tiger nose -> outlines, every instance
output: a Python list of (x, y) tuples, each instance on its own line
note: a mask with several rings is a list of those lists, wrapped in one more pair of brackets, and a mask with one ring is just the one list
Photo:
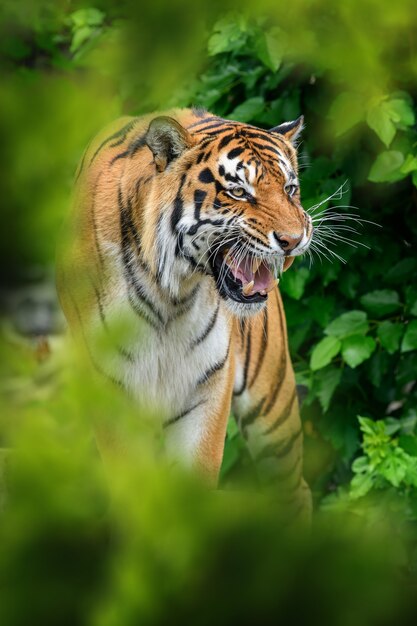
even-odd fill
[(274, 232), (273, 234), (276, 241), (282, 249), (289, 252), (296, 248), (297, 245), (301, 242), (303, 235), (293, 235), (293, 236), (285, 234), (281, 234)]

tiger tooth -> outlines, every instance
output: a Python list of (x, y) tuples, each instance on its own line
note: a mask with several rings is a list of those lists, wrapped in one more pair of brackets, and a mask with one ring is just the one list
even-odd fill
[(242, 293), (246, 296), (248, 296), (252, 290), (254, 285), (254, 281), (253, 280), (243, 286), (242, 289)]
[(256, 273), (259, 268), (259, 267), (261, 264), (261, 260), (256, 258), (255, 257), (252, 261), (252, 268), (251, 268), (253, 273)]

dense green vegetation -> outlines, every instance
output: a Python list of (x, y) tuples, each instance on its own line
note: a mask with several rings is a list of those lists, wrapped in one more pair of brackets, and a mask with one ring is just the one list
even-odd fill
[[(7, 487), (0, 491), (0, 622), (4, 624), (96, 624), (100, 626), (173, 623), (173, 612), (183, 621), (230, 623), (236, 619), (267, 619), (267, 615), (303, 615), (335, 625), (393, 623), (394, 616), (412, 614), (417, 562), (416, 526), (417, 520), (417, 172), (415, 12), (412, 0), (395, 3), (373, 0), (293, 2), (280, 8), (264, 0), (237, 13), (232, 2), (216, 3), (154, 2), (145, 7), (103, 0), (86, 2), (7, 0), (0, 7), (0, 44), (2, 79), (0, 98), (1, 173), (5, 224), (0, 252), (4, 276), (2, 286), (11, 292), (42, 275), (53, 264), (56, 236), (68, 206), (73, 172), (86, 143), (104, 124), (118, 116), (193, 104), (227, 117), (267, 128), (303, 114), (307, 125), (299, 147), (302, 202), (314, 217), (320, 239), (313, 256), (298, 260), (282, 279), (291, 350), (299, 384), (304, 388), (302, 410), (306, 439), (306, 473), (316, 500), (315, 532), (309, 537), (277, 534), (275, 509), (251, 493), (212, 496), (158, 462), (151, 426), (144, 416), (140, 428), (132, 408), (106, 388), (98, 387), (80, 367), (71, 367), (71, 351), (58, 339), (51, 341), (51, 351), (6, 332), (2, 342), (2, 386), (6, 399), (0, 420), (0, 447), (15, 449), (10, 463), (0, 448), (0, 474), (7, 474)], [(89, 424), (110, 411), (132, 430), (132, 449), (108, 477), (94, 453)], [(240, 489), (255, 473), (235, 424), (230, 420), (221, 486)], [(114, 495), (109, 507), (108, 483)]]

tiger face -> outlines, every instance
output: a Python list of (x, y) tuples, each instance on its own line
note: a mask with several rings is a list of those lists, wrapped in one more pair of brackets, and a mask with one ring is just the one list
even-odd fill
[(181, 182), (172, 203), (171, 228), (176, 238), (178, 251), (189, 263), (192, 271), (212, 275), (219, 292), (235, 313), (246, 315), (257, 312), (263, 307), (281, 272), (290, 266), (295, 256), (303, 254), (309, 247), (313, 231), (311, 219), (301, 206), (296, 151), (293, 143), (301, 131), (303, 123), (302, 118), (267, 131), (251, 126), (214, 117), (205, 118), (186, 129), (171, 118), (160, 117), (151, 121), (146, 140), (153, 153), (157, 168), (166, 179), (167, 184), (175, 178)]

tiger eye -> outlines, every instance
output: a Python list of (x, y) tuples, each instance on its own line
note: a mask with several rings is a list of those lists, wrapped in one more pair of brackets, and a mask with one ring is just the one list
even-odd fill
[(242, 187), (236, 187), (231, 190), (231, 191), (233, 195), (239, 198), (245, 196), (246, 193), (244, 188)]

